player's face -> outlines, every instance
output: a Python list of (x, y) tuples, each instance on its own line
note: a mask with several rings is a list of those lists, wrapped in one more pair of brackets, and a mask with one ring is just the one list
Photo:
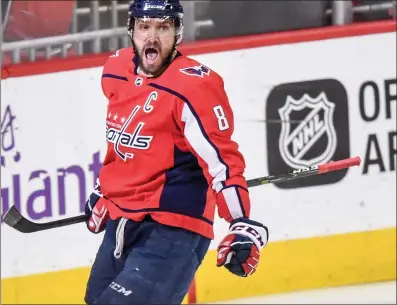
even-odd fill
[(146, 19), (136, 19), (134, 27), (133, 41), (138, 53), (139, 62), (139, 66), (142, 72), (143, 72), (148, 76), (153, 76), (159, 73), (169, 61), (175, 42), (176, 29), (172, 19), (144, 18)]

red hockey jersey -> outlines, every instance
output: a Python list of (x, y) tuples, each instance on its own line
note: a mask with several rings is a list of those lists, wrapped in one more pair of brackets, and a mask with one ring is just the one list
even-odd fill
[(118, 51), (108, 59), (103, 69), (102, 82), (102, 89), (109, 101), (106, 122), (107, 153), (99, 175), (102, 192), (107, 199), (107, 206), (112, 219), (123, 217), (139, 221), (149, 214), (156, 221), (167, 225), (185, 228), (213, 239), (213, 224), (216, 204), (220, 217), (229, 221), (239, 217), (250, 217), (250, 204), (246, 180), (243, 175), (245, 167), (245, 163), (236, 143), (231, 138), (233, 131), (233, 114), (220, 76), (202, 64), (179, 53), (166, 70), (159, 77), (151, 78), (136, 74), (137, 65), (132, 48), (126, 48)]

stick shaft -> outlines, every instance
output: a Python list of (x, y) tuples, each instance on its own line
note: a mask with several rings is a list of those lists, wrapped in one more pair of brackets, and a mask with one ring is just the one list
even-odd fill
[[(277, 175), (273, 175), (252, 179), (247, 181), (248, 187), (252, 187), (272, 183), (288, 181), (295, 179), (311, 176), (344, 169), (353, 166), (358, 166), (361, 161), (359, 157), (355, 157), (310, 167), (308, 168), (294, 170), (288, 173)], [(30, 233), (75, 224), (87, 221), (88, 217), (85, 215), (81, 215), (45, 223), (36, 223), (24, 218), (16, 208), (13, 205), (5, 215), (3, 219), (5, 223), (17, 230), (24, 233)]]
[(261, 185), (266, 184), (280, 182), (288, 181), (296, 179), (325, 173), (345, 169), (354, 166), (358, 166), (361, 162), (360, 157), (355, 157), (353, 158), (349, 158), (337, 161), (335, 161), (303, 169), (294, 170), (288, 173), (277, 175), (271, 175), (263, 177), (252, 179), (247, 181), (248, 187), (252, 187)]

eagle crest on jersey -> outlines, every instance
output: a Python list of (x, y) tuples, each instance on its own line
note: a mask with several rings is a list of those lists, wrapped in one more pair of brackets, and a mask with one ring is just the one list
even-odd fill
[(205, 74), (206, 75), (209, 76), (211, 70), (203, 65), (199, 65), (201, 66), (195, 66), (182, 69), (180, 69), (181, 72), (190, 76), (197, 76), (203, 78)]

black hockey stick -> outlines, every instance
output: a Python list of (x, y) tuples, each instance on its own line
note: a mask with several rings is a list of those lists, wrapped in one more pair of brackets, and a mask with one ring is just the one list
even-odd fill
[(3, 220), (6, 224), (22, 233), (30, 233), (50, 229), (61, 227), (78, 223), (84, 222), (89, 218), (85, 215), (81, 215), (48, 222), (44, 223), (36, 223), (29, 220), (22, 216), (16, 207), (12, 206), (6, 213), (3, 218)]
[[(361, 163), (360, 157), (355, 157), (323, 164), (303, 169), (297, 169), (285, 174), (275, 175), (271, 175), (259, 178), (252, 179), (247, 181), (248, 187), (252, 187), (272, 183), (288, 181), (309, 176), (316, 175), (348, 168), (348, 167), (357, 166)], [(22, 233), (30, 233), (44, 230), (51, 229), (74, 224), (84, 222), (89, 218), (85, 215), (81, 215), (54, 221), (43, 223), (36, 223), (29, 220), (22, 216), (15, 206), (12, 206), (6, 213), (3, 218), (3, 220), (6, 224)]]

